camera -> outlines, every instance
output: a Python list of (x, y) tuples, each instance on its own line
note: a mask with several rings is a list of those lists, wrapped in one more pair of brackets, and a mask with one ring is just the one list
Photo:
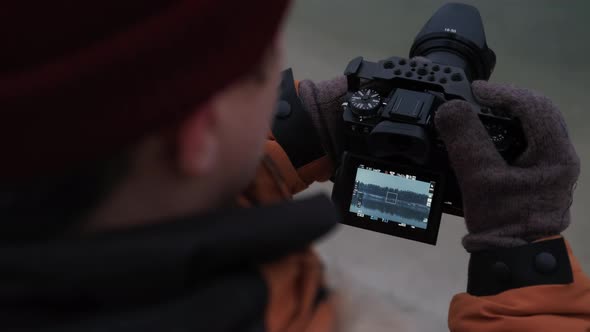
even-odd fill
[(450, 100), (459, 99), (469, 102), (479, 117), (501, 155), (509, 162), (523, 151), (525, 143), (519, 121), (503, 109), (488, 109), (477, 104), (471, 89), (472, 80), (488, 80), (496, 63), (496, 55), (487, 45), (482, 19), (476, 7), (452, 2), (443, 6), (432, 16), (417, 35), (407, 58), (394, 56), (378, 62), (369, 62), (358, 56), (350, 62), (345, 71), (348, 89), (343, 108), (343, 122), (346, 133), (343, 157), (336, 173), (332, 197), (340, 210), (345, 224), (435, 245), (443, 212), (463, 217), (461, 194), (455, 175), (450, 167), (445, 146), (438, 136), (434, 124), (434, 116), (439, 106)]

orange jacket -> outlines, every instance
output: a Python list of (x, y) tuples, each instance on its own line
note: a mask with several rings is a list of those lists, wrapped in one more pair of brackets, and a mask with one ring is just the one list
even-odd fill
[[(449, 314), (449, 327), (451, 331), (579, 331), (590, 332), (590, 279), (583, 272), (579, 264), (568, 247), (575, 282), (567, 285), (543, 285), (510, 290), (497, 295), (477, 297), (464, 293), (456, 295), (451, 302)], [(306, 250), (261, 268), (270, 290), (270, 301), (266, 313), (267, 331), (337, 331), (335, 306), (333, 296), (326, 296), (319, 305), (312, 300), (318, 288), (324, 286), (324, 278), (319, 260), (312, 250)], [(266, 144), (267, 155), (260, 168), (256, 179), (240, 200), (243, 205), (247, 205), (252, 198), (263, 204), (271, 204), (290, 198), (295, 194), (305, 189), (314, 181), (326, 181), (332, 174), (333, 166), (326, 156), (298, 169), (294, 168), (286, 154), (278, 143), (271, 136)], [(396, 327), (392, 325), (391, 330), (395, 331)]]

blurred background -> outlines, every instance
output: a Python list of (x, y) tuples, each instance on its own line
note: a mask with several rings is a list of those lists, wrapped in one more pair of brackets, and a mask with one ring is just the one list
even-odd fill
[[(452, 295), (465, 290), (468, 256), (460, 245), (461, 238), (466, 232), (462, 219), (444, 215), (437, 246), (430, 246), (346, 226), (342, 226), (319, 245), (319, 251), (326, 261), (333, 285), (340, 289), (344, 308), (343, 323), (351, 331), (439, 331), (447, 329), (447, 312)], [(586, 19), (590, 13), (590, 1), (527, 0), (513, 1), (506, 0), (486, 1), (463, 1), (476, 6), (482, 14), (489, 46), (497, 53), (497, 65), (491, 81), (511, 83), (543, 92), (557, 103), (564, 113), (582, 163), (582, 173), (577, 187), (572, 211), (573, 221), (566, 234), (585, 271), (590, 272), (590, 223), (586, 217), (590, 212), (590, 205), (586, 203), (590, 196), (590, 141), (588, 104), (590, 63), (587, 58), (590, 53), (590, 21)], [(359, 55), (374, 61), (395, 55), (407, 56), (414, 37), (425, 22), (445, 1), (431, 0), (296, 0), (287, 28), (288, 67), (293, 67), (297, 79), (328, 79), (341, 74), (349, 61)], [(320, 191), (331, 192), (331, 184), (317, 184), (304, 195)]]

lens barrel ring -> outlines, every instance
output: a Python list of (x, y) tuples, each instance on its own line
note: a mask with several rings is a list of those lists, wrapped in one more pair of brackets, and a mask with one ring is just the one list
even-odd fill
[(481, 79), (486, 80), (490, 77), (496, 62), (496, 57), (494, 52), (486, 46), (486, 48), (481, 49), (474, 43), (457, 35), (446, 33), (435, 33), (423, 36), (415, 41), (410, 51), (410, 57), (414, 57), (419, 56), (428, 58), (428, 54), (435, 52), (445, 52), (457, 55), (464, 59), (468, 67), (465, 71), (471, 81)]

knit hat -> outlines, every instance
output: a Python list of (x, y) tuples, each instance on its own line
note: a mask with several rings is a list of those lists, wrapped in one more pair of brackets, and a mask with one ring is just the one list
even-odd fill
[(215, 0), (110, 0), (76, 1), (69, 0), (41, 1), (21, 0), (3, 4), (0, 22), (0, 161), (0, 178), (3, 182), (63, 172), (71, 167), (103, 158), (149, 134), (176, 123), (219, 90), (247, 73), (261, 60), (263, 53), (273, 39), (288, 6), (288, 0), (259, 0), (249, 1)]

